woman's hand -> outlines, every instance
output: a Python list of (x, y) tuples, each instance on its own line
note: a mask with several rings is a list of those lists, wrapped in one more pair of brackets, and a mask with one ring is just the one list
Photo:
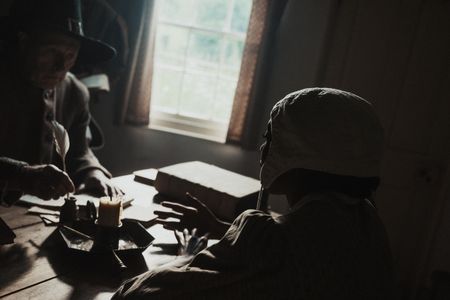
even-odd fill
[[(186, 228), (190, 230), (196, 228), (200, 234), (208, 233), (211, 238), (217, 239), (221, 238), (228, 229), (231, 224), (219, 220), (211, 211), (208, 207), (196, 198), (187, 193), (186, 196), (187, 205), (183, 205), (178, 203), (163, 201), (160, 205), (171, 209), (171, 211), (157, 211), (153, 212), (158, 216), (156, 223), (162, 224), (166, 229), (182, 231)], [(169, 218), (174, 218), (179, 220), (173, 221), (166, 220)]]
[(178, 255), (183, 256), (193, 256), (207, 247), (207, 238), (208, 234), (201, 236), (196, 236), (197, 230), (195, 227), (191, 232), (185, 228), (182, 232), (175, 230), (175, 236), (179, 244), (179, 248)]

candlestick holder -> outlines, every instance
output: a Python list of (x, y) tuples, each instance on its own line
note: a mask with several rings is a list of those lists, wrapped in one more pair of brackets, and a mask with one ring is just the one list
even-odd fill
[(97, 221), (95, 222), (96, 228), (94, 238), (94, 249), (99, 251), (110, 250), (115, 250), (119, 248), (119, 244), (120, 232), (122, 226), (122, 222), (117, 226), (108, 226), (100, 225)]
[(127, 268), (122, 259), (128, 260), (136, 255), (140, 255), (154, 240), (153, 236), (138, 222), (127, 220), (122, 220), (122, 226), (109, 226), (99, 225), (91, 220), (78, 220), (70, 226), (59, 226), (58, 230), (65, 244), (70, 251), (88, 256), (94, 257), (110, 255), (114, 258), (114, 264), (121, 269)]

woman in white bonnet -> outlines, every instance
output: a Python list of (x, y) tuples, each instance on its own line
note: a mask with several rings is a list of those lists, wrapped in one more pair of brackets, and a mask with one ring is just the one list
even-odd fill
[[(178, 299), (293, 299), (390, 299), (393, 285), (392, 262), (387, 235), (374, 206), (373, 195), (379, 183), (379, 173), (383, 135), (382, 127), (370, 103), (354, 94), (334, 89), (322, 88), (310, 88), (291, 93), (277, 103), (272, 110), (265, 141), (262, 147), (260, 180), (263, 188), (267, 193), (285, 194), (291, 209), (288, 213), (277, 218), (258, 210), (249, 210), (243, 213), (229, 226), (215, 217), (199, 200), (191, 198), (196, 218), (186, 212), (186, 207), (179, 206), (172, 214), (160, 214), (160, 221), (167, 229), (196, 228), (215, 237), (224, 235), (218, 243), (198, 253), (191, 251), (184, 256), (186, 264), (176, 267), (166, 267), (146, 273), (126, 282), (115, 295), (115, 299)], [(180, 218), (177, 224), (164, 219), (170, 216)]]

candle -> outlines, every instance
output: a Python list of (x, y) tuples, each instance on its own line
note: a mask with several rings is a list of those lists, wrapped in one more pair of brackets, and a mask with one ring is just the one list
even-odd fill
[(118, 227), (122, 225), (121, 221), (122, 209), (122, 197), (103, 197), (100, 198), (98, 215), (97, 224), (103, 226), (114, 227)]

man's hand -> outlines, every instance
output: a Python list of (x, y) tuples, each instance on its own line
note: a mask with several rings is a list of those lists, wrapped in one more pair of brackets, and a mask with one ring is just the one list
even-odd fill
[(198, 229), (194, 228), (191, 232), (185, 228), (182, 232), (175, 230), (175, 236), (179, 244), (179, 248), (178, 255), (185, 256), (191, 256), (195, 255), (202, 250), (206, 248), (207, 244), (207, 240), (208, 233), (200, 237), (196, 235)]
[[(156, 223), (162, 224), (167, 230), (176, 230), (181, 231), (188, 227), (189, 231), (196, 227), (201, 234), (208, 233), (211, 238), (221, 238), (231, 225), (218, 219), (211, 211), (208, 207), (196, 198), (187, 193), (186, 198), (188, 205), (183, 205), (178, 203), (163, 201), (160, 205), (173, 209), (170, 211), (153, 211), (158, 216)], [(179, 220), (177, 221), (169, 221), (168, 218), (174, 218)]]
[(112, 183), (112, 182), (104, 173), (97, 169), (89, 171), (85, 177), (83, 183), (78, 186), (76, 193), (81, 194), (83, 193), (98, 197), (105, 196), (113, 196), (124, 195), (123, 191)]
[(53, 165), (35, 165), (33, 166), (23, 166), (19, 173), (19, 186), (20, 190), (27, 194), (33, 195), (46, 200), (52, 199), (56, 199), (70, 192), (74, 192), (74, 187), (73, 183), (67, 174), (55, 166)]

